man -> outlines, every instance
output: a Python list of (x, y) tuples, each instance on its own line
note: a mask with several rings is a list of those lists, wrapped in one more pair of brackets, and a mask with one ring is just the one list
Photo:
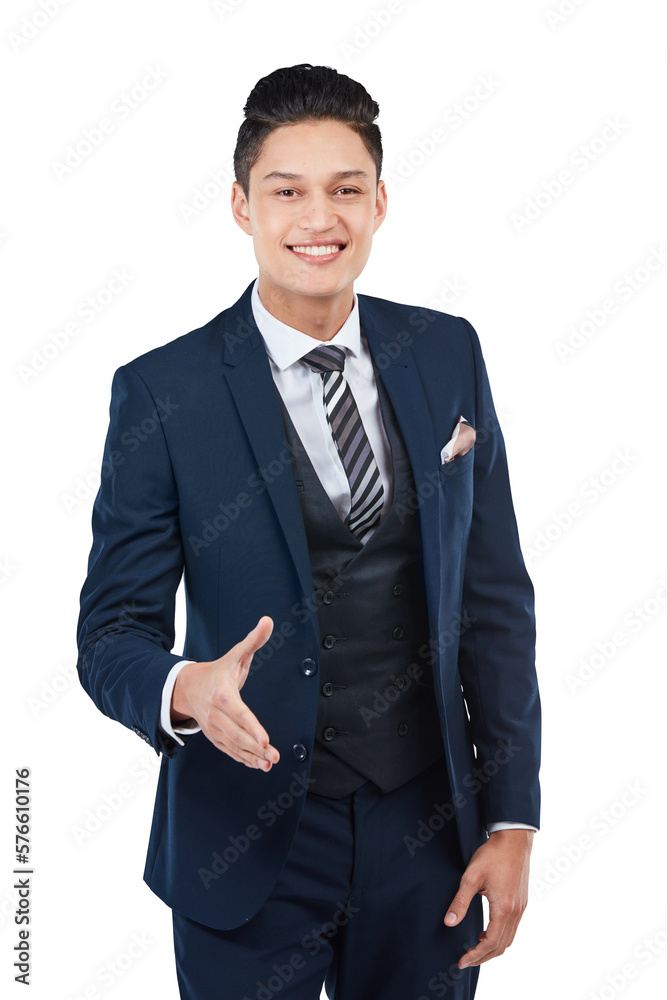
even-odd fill
[[(138, 357), (114, 372), (103, 478), (93, 509), (93, 544), (81, 597), (78, 670), (82, 684), (100, 710), (132, 729), (162, 756), (144, 880), (171, 908), (180, 996), (224, 1000), (274, 997), (316, 1000), (324, 982), (330, 999), (472, 998), (481, 965), (510, 945), (526, 902), (531, 841), (539, 822), (539, 699), (535, 671), (533, 590), (521, 556), (504, 450), (477, 334), (467, 320), (353, 292), (387, 208), (377, 106), (361, 85), (331, 69), (306, 64), (278, 70), (258, 82), (249, 98), (237, 142), (231, 205), (235, 221), (252, 237), (259, 273), (237, 302), (202, 327)], [(188, 627), (183, 658), (173, 652), (175, 594), (184, 572)], [(481, 894), (489, 897), (489, 924), (483, 930)]]

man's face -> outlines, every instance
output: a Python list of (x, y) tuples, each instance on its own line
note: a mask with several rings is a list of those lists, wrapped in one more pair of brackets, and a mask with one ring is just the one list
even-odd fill
[[(249, 199), (245, 199), (240, 183), (233, 182), (232, 208), (235, 219), (245, 232), (252, 235), (255, 255), (259, 266), (260, 285), (285, 301), (293, 296), (334, 296), (350, 286), (364, 268), (370, 252), (373, 236), (386, 214), (386, 192), (383, 180), (376, 188), (375, 164), (359, 136), (346, 124), (335, 120), (278, 127), (266, 138), (260, 156), (250, 172)], [(325, 253), (317, 247), (330, 247)]]

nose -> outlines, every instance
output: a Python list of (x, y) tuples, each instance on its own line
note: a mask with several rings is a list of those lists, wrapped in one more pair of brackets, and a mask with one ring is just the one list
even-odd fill
[(324, 231), (334, 228), (338, 220), (337, 214), (325, 192), (312, 192), (302, 205), (303, 210), (299, 222), (300, 227), (305, 230)]

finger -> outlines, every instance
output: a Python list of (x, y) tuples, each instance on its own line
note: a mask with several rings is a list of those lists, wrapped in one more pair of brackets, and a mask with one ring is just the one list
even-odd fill
[(276, 748), (270, 745), (268, 735), (248, 706), (243, 702), (238, 692), (233, 689), (219, 693), (211, 707), (206, 723), (206, 728), (211, 731), (215, 740), (220, 739), (237, 751), (262, 760), (267, 759), (270, 764), (279, 762), (280, 756)]
[(499, 916), (491, 914), (487, 928), (480, 936), (481, 940), (474, 948), (468, 950), (459, 961), (459, 968), (464, 968), (470, 965), (478, 965), (502, 954), (507, 946), (507, 939), (510, 926), (510, 921), (508, 915)]
[(236, 761), (248, 767), (255, 769), (259, 769), (267, 772), (271, 770), (273, 766), (272, 762), (242, 749), (237, 745), (231, 743), (222, 737), (213, 740), (216, 747)]
[(279, 756), (277, 751), (271, 746), (257, 748), (256, 744), (249, 744), (247, 735), (244, 731), (237, 728), (223, 730), (220, 736), (232, 750), (243, 758), (244, 762), (256, 767), (260, 767), (264, 770), (269, 770), (273, 763), (276, 763)]
[(444, 919), (444, 923), (449, 926), (452, 926), (459, 923), (466, 914), (471, 901), (478, 890), (478, 887), (474, 879), (464, 872), (457, 892), (449, 907)]
[(223, 740), (215, 741), (216, 747), (232, 759), (250, 768), (267, 771), (271, 769), (272, 765), (269, 761), (262, 760), (254, 755), (238, 750)]
[(245, 763), (260, 767), (264, 770), (270, 770), (271, 766), (279, 760), (280, 756), (276, 748), (267, 743), (266, 746), (258, 744), (249, 737), (246, 731), (226, 721), (222, 725), (217, 727), (217, 739), (222, 740), (235, 754), (240, 755)]
[(258, 767), (266, 771), (270, 770), (272, 765), (280, 760), (280, 755), (276, 748), (267, 743), (263, 745), (254, 740), (247, 731), (239, 726), (227, 716), (219, 714), (211, 727), (210, 738), (231, 756), (252, 767)]
[[(221, 727), (223, 732), (227, 730), (229, 723), (245, 733), (246, 737), (245, 749), (249, 749), (262, 757), (269, 745), (269, 735), (254, 714), (242, 699), (238, 691), (232, 688), (220, 692), (214, 701), (213, 708), (218, 717), (213, 719), (213, 724)], [(225, 725), (226, 720), (230, 721)]]

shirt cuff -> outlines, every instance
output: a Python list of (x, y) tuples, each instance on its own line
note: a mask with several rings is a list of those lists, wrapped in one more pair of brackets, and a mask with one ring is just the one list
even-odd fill
[(187, 728), (180, 726), (176, 728), (172, 727), (170, 709), (171, 711), (171, 699), (177, 676), (181, 669), (188, 663), (197, 662), (187, 659), (183, 659), (174, 664), (168, 674), (163, 687), (161, 706), (160, 726), (170, 736), (183, 746), (185, 745), (184, 741), (179, 738), (178, 733), (185, 734), (192, 734), (201, 731), (201, 727)]
[(487, 832), (490, 834), (499, 830), (512, 829), (527, 829), (537, 832), (538, 828), (528, 824), (517, 822), (496, 822), (487, 824)]

